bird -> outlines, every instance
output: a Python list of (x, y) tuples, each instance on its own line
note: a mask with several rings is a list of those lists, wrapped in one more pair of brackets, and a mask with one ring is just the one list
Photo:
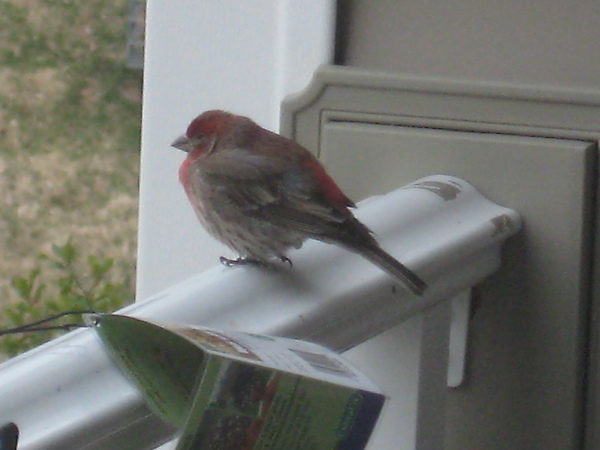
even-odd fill
[(341, 190), (316, 157), (299, 143), (262, 127), (250, 118), (221, 110), (210, 110), (202, 113), (192, 120), (185, 133), (172, 142), (171, 146), (188, 154), (179, 169), (179, 179), (200, 222), (211, 235), (239, 254), (237, 259), (219, 258), (225, 266), (252, 264), (269, 266), (279, 261), (293, 265), (285, 253), (292, 248), (300, 248), (308, 238), (339, 246), (362, 256), (398, 280), (415, 295), (423, 295), (427, 285), (419, 276), (381, 248), (370, 229), (356, 218), (350, 209), (357, 207)]

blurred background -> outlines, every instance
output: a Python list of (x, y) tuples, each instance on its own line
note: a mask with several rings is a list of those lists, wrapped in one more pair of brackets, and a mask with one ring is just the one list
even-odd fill
[[(112, 310), (134, 299), (139, 164), (145, 0), (0, 0), (0, 330), (12, 327), (70, 309)], [(51, 337), (50, 332), (0, 337), (0, 360), (18, 353)]]

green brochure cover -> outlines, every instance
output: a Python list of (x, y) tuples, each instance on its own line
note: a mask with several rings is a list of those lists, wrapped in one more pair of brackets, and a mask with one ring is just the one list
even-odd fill
[(385, 396), (362, 374), (338, 354), (319, 345), (301, 340), (232, 331), (222, 331), (205, 328), (155, 323), (125, 316), (108, 314), (90, 316), (87, 321), (93, 325), (108, 352), (141, 393), (148, 404), (162, 419), (180, 430), (177, 449), (253, 450), (264, 449), (359, 450), (365, 448), (385, 401)]

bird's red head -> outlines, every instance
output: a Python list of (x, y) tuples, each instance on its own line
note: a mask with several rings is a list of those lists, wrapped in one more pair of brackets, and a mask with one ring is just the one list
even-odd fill
[(207, 145), (212, 146), (216, 141), (217, 136), (221, 134), (229, 125), (235, 122), (238, 117), (233, 114), (220, 110), (211, 110), (203, 113), (198, 116), (190, 123), (185, 134), (174, 141), (171, 145), (174, 147), (184, 151), (189, 152), (198, 147), (203, 147)]
[(226, 126), (234, 120), (237, 116), (222, 110), (211, 110), (203, 113), (196, 117), (190, 124), (187, 129), (186, 134), (187, 138), (192, 138), (200, 136), (208, 136), (220, 133)]

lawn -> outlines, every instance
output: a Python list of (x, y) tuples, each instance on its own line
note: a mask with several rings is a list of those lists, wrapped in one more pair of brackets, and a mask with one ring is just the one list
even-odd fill
[[(125, 67), (129, 0), (0, 0), (0, 193), (0, 249), (0, 305), (12, 307), (26, 301), (13, 286), (17, 279), (30, 277), (32, 271), (39, 271), (34, 283), (47, 285), (43, 299), (29, 299), (33, 303), (57, 295), (63, 286), (57, 285), (56, 265), (39, 258), (39, 254), (51, 255), (56, 248), (70, 242), (83, 262), (73, 265), (83, 278), (88, 277), (89, 260), (115, 260), (103, 283), (112, 283), (126, 287), (122, 294), (124, 303), (132, 299), (135, 267), (141, 108), (142, 72)], [(7, 326), (0, 316), (0, 328)]]

